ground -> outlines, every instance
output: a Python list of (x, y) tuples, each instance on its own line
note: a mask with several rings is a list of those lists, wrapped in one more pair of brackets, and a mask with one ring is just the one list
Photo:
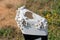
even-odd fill
[(12, 25), (17, 26), (15, 21), (16, 11), (18, 7), (19, 6), (25, 3), (22, 3), (25, 1), (21, 0), (0, 0), (0, 27), (7, 25)]
[[(4, 30), (5, 28), (7, 28), (8, 25), (10, 27), (12, 26), (12, 27), (16, 27), (16, 30), (18, 26), (17, 25), (16, 21), (15, 21), (16, 11), (18, 7), (19, 7), (22, 5), (26, 2), (24, 0), (0, 0), (0, 29), (2, 28)], [(8, 36), (7, 37), (3, 37), (1, 36), (2, 38), (0, 38), (0, 40), (8, 40)], [(18, 36), (19, 35), (19, 37), (23, 37), (21, 36), (21, 31), (20, 31), (20, 35), (19, 34), (17, 35)], [(11, 38), (11, 39), (9, 39), (9, 40), (17, 40), (17, 36), (16, 39), (13, 39)], [(7, 32), (4, 31), (4, 33), (3, 32), (0, 32), (0, 33), (3, 33), (3, 34)], [(21, 38), (19, 39), (18, 40), (22, 40)], [(14, 33), (11, 34), (14, 35)], [(14, 31), (16, 33), (16, 32)], [(13, 29), (13, 28), (12, 28)], [(2, 31), (2, 30), (1, 30)], [(18, 32), (17, 33), (18, 33)], [(16, 35), (16, 34), (15, 35)], [(12, 36), (11, 37), (12, 37)]]
[[(48, 22), (48, 38), (49, 38), (49, 40), (60, 40), (60, 16), (59, 15), (60, 15), (60, 0), (38, 0), (38, 1), (37, 0), (0, 0), (0, 40), (23, 40), (23, 38), (21, 38), (22, 36), (21, 36), (21, 31), (18, 30), (17, 31), (14, 31), (14, 28), (15, 28), (15, 30), (18, 28), (19, 29), (15, 20), (15, 16), (16, 16), (16, 10), (17, 10), (17, 8), (19, 8), (21, 6), (25, 4), (26, 5), (26, 8), (30, 9), (32, 11), (46, 18)], [(14, 36), (14, 38), (16, 38), (16, 39), (11, 38), (11, 37)], [(6, 34), (8, 34), (6, 37)], [(10, 37), (8, 35), (10, 35)], [(1, 36), (1, 35), (3, 35)], [(11, 35), (13, 35), (11, 36)], [(17, 35), (17, 37), (16, 36)], [(6, 30), (5, 30), (6, 29)], [(12, 31), (13, 31), (13, 32)], [(19, 32), (18, 31), (19, 31)], [(17, 33), (17, 34), (16, 33)], [(14, 35), (15, 35), (15, 36)]]

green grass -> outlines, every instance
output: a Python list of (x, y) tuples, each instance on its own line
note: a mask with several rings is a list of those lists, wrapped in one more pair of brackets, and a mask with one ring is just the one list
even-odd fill
[[(48, 26), (48, 40), (60, 40), (60, 0), (36, 0), (36, 1), (35, 0), (32, 1), (32, 0), (29, 0), (27, 1), (26, 6), (27, 8), (37, 13), (38, 14), (44, 17), (48, 20), (48, 24), (49, 26)], [(48, 6), (49, 8), (47, 8)], [(42, 10), (41, 12), (40, 10)], [(46, 4), (48, 4), (46, 5)], [(41, 2), (42, 1), (42, 2)], [(46, 7), (45, 7), (46, 6)]]
[(24, 39), (22, 34), (20, 30), (15, 28), (12, 26), (5, 26), (5, 28), (1, 28), (0, 31), (0, 40), (23, 40)]
[[(60, 0), (27, 0), (26, 4), (25, 4), (27, 8), (31, 10), (44, 17), (47, 19), (49, 27), (48, 25), (48, 40), (60, 40)], [(20, 32), (22, 31), (18, 30), (16, 30), (16, 29), (12, 27), (14, 26), (7, 26), (9, 27), (4, 26), (7, 28), (4, 28), (0, 29), (0, 39), (4, 40), (14, 40), (12, 39), (17, 40), (22, 40), (23, 38), (21, 33)], [(23, 5), (17, 5), (17, 9), (18, 8)], [(9, 9), (10, 8), (13, 8), (9, 6), (11, 5), (7, 5)], [(41, 1), (42, 1), (42, 2), (41, 3)], [(41, 11), (40, 12), (40, 10), (41, 10)], [(6, 39), (4, 39), (4, 38), (5, 38)]]

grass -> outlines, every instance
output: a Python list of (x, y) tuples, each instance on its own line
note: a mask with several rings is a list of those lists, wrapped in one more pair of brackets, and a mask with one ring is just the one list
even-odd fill
[(23, 36), (20, 30), (15, 28), (12, 26), (5, 26), (5, 28), (1, 28), (0, 31), (0, 39), (3, 40), (23, 40)]
[[(49, 24), (48, 29), (48, 40), (60, 40), (60, 0), (49, 0), (51, 1), (45, 0), (40, 0), (36, 1), (38, 0), (34, 1), (36, 0), (31, 1), (33, 0), (28, 0), (26, 4), (26, 7), (31, 10), (44, 17), (48, 20), (48, 26)], [(41, 11), (40, 12), (40, 10), (41, 10)]]
[[(26, 7), (27, 8), (33, 11), (34, 12), (35, 12), (40, 15), (44, 17), (48, 20), (48, 26), (49, 24), (48, 29), (48, 40), (60, 40), (60, 0), (48, 0), (50, 1), (46, 0), (27, 0), (26, 5), (25, 3)], [(17, 40), (23, 40), (22, 34), (20, 32), (22, 31), (18, 30), (15, 30), (17, 29), (12, 27), (14, 26), (4, 26), (7, 28), (1, 28), (0, 31), (0, 39), (3, 40), (14, 40), (12, 39)], [(6, 5), (6, 6), (8, 9), (13, 8), (13, 5), (9, 4)], [(18, 8), (23, 5), (17, 5), (17, 9)]]

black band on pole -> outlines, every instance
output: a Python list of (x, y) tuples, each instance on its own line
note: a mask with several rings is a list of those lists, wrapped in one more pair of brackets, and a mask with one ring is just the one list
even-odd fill
[(31, 35), (23, 34), (25, 39), (26, 40), (33, 40), (41, 38), (41, 40), (48, 40), (48, 36), (43, 36)]

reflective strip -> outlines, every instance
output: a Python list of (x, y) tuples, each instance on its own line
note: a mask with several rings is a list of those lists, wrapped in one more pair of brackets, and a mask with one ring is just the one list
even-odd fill
[(36, 39), (34, 40), (43, 40), (40, 38)]

